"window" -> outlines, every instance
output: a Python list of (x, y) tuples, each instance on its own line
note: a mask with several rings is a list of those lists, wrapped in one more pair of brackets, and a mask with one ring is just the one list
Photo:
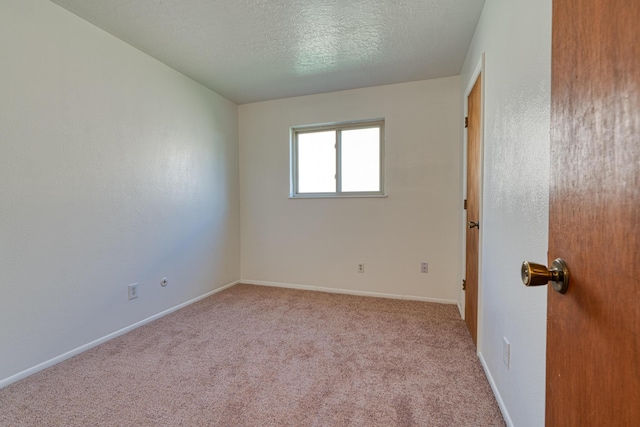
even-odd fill
[(291, 197), (361, 197), (384, 196), (383, 180), (384, 160), (384, 120), (349, 122), (336, 124), (295, 127), (291, 129)]

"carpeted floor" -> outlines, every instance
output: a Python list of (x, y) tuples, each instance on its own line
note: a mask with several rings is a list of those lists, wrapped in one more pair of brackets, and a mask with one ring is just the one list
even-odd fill
[(243, 285), (237, 285), (0, 390), (0, 426), (427, 426), (503, 426), (504, 422), (475, 353), (471, 338), (455, 306)]

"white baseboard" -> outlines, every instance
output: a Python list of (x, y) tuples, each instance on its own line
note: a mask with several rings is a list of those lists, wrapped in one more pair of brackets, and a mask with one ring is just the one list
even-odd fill
[(456, 300), (441, 299), (435, 298), (405, 295), (361, 291), (315, 286), (286, 283), (273, 282), (247, 279), (241, 279), (240, 283), (247, 284), (265, 286), (315, 291), (331, 293), (383, 298), (407, 300), (441, 303), (442, 304), (457, 304)]
[(498, 390), (494, 380), (491, 374), (484, 358), (481, 352), (478, 352), (478, 356), (487, 378), (495, 397), (506, 424), (509, 427), (515, 427), (509, 415), (508, 411), (500, 394)]
[(156, 314), (105, 336), (83, 345), (23, 371), (4, 379), (0, 380), (0, 389), (8, 385), (52, 366), (103, 343), (124, 334), (164, 316), (196, 302), (240, 283), (240, 281), (235, 281), (209, 292)]
[(465, 317), (465, 313), (464, 313), (460, 304), (458, 300), (456, 303), (456, 304), (461, 317), (464, 321)]

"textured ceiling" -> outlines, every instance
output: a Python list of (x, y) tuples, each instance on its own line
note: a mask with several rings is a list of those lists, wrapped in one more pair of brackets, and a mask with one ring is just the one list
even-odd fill
[(485, 0), (108, 0), (51, 0), (61, 6), (239, 104), (264, 100), (441, 77), (459, 74)]

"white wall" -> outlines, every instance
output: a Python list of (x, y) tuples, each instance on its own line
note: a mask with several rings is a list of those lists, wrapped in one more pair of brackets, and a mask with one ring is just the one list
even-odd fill
[[(460, 283), (460, 134), (460, 83), (458, 77), (440, 79), (345, 91), (249, 104), (239, 106), (242, 234), (241, 240), (242, 280), (249, 283), (275, 283), (294, 286), (321, 287), (358, 293), (373, 293), (455, 301)], [(387, 198), (289, 199), (289, 130), (291, 126), (374, 118), (385, 117), (386, 185)], [(421, 261), (429, 262), (429, 274), (420, 274)], [(358, 274), (356, 266), (360, 262), (365, 262), (365, 274)]]
[[(1, 1), (0, 7), (0, 234), (0, 384), (18, 373), (162, 311), (239, 279), (239, 224), (237, 106), (173, 70), (46, 0)], [(139, 282), (140, 298), (127, 301), (127, 284)], [(165, 275), (171, 281), (165, 289), (158, 284)]]
[[(484, 166), (482, 268), (482, 323), (480, 327), (480, 356), (508, 419), (516, 426), (544, 426), (546, 327), (546, 287), (526, 289), (520, 279), (520, 266), (524, 259), (546, 263), (548, 231), (548, 193), (550, 105), (551, 11), (551, 0), (487, 0), (461, 75), (461, 88), (466, 88), (476, 65), (485, 51)], [(511, 342), (511, 367), (507, 369), (502, 360), (502, 340), (504, 336)]]

